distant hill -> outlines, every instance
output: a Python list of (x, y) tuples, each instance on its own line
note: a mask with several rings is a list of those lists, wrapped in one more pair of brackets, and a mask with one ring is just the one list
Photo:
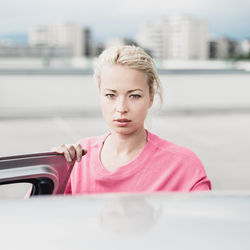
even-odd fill
[(14, 33), (10, 34), (3, 34), (1, 35), (0, 33), (0, 40), (9, 41), (15, 44), (28, 44), (28, 34), (24, 33)]

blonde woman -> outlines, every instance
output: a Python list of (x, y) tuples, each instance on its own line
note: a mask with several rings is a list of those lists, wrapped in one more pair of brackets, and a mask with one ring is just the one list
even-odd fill
[(68, 162), (75, 165), (72, 172), (71, 177), (66, 189), (66, 194), (82, 194), (116, 192), (142, 192), (175, 191), (185, 192), (194, 191), (206, 191), (211, 190), (211, 185), (201, 161), (193, 152), (186, 148), (175, 144), (157, 136), (144, 128), (144, 122), (148, 111), (152, 106), (156, 93), (161, 97), (161, 90), (159, 78), (152, 58), (139, 47), (131, 46), (117, 46), (106, 49), (99, 57), (94, 75), (98, 83), (101, 105), (103, 116), (110, 128), (110, 133), (97, 137), (82, 138), (76, 145), (62, 145), (55, 149), (59, 153), (63, 153)]

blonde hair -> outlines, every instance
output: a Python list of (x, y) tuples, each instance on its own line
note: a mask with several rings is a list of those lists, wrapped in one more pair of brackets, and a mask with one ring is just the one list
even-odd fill
[(139, 47), (135, 46), (130, 46), (127, 45), (123, 46), (116, 46), (110, 47), (104, 50), (98, 58), (95, 68), (94, 73), (94, 77), (98, 83), (99, 87), (100, 87), (101, 76), (101, 72), (104, 67), (109, 66), (116, 65), (120, 65), (125, 66), (129, 68), (139, 70), (147, 75), (150, 94), (153, 98), (155, 94), (159, 94), (160, 101), (162, 104), (162, 90), (160, 80), (153, 60), (144, 50)]

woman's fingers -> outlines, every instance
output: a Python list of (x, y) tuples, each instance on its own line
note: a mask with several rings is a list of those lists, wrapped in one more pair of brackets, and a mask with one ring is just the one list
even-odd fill
[(76, 149), (74, 145), (70, 145), (69, 144), (68, 149), (70, 155), (71, 161), (74, 161), (76, 157)]
[(87, 152), (87, 150), (83, 150), (81, 145), (80, 144), (74, 145), (67, 145), (63, 144), (58, 147), (53, 148), (52, 151), (62, 154), (64, 154), (65, 157), (68, 162), (72, 164), (76, 159), (79, 163), (81, 161), (83, 154), (84, 156)]
[(79, 163), (80, 162), (83, 155), (83, 151), (81, 146), (79, 143), (76, 147), (76, 157), (77, 155), (76, 159)]
[(73, 158), (72, 160), (71, 155), (69, 148), (65, 145), (61, 145), (60, 147), (61, 147), (65, 157), (68, 162), (71, 163), (73, 162)]

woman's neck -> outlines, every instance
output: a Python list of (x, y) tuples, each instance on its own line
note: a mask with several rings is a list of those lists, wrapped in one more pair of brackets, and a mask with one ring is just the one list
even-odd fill
[(140, 150), (146, 145), (147, 141), (147, 134), (146, 130), (143, 128), (131, 134), (127, 135), (125, 134), (121, 134), (114, 132), (112, 132), (105, 142), (106, 146), (110, 147), (116, 155), (123, 154), (130, 154), (136, 151)]

